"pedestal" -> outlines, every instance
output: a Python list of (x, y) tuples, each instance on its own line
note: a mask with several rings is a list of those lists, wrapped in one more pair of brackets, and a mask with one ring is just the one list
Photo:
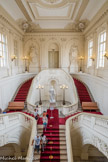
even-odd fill
[(53, 111), (56, 104), (54, 103), (50, 103), (51, 116), (50, 118), (52, 119), (53, 117), (54, 119), (53, 115), (52, 111)]
[(78, 71), (78, 66), (70, 66), (70, 74), (77, 73)]

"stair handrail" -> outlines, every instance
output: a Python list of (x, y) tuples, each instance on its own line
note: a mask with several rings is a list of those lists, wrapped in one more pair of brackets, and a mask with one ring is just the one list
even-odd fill
[[(80, 127), (87, 127), (88, 129), (87, 121), (89, 122), (89, 126), (92, 131), (94, 134), (92, 135), (94, 140), (96, 139), (96, 140), (100, 142), (101, 140), (101, 139), (97, 139), (97, 136), (96, 135), (98, 134), (103, 137), (105, 138), (104, 142), (105, 142), (107, 143), (103, 143), (103, 146), (101, 142), (100, 144), (100, 148), (98, 148), (99, 145), (93, 142), (88, 141), (90, 142), (87, 144), (91, 144), (93, 145), (108, 158), (108, 116), (104, 116), (95, 114), (85, 113), (80, 113), (78, 114), (73, 116), (67, 119), (66, 124), (66, 138), (67, 152), (68, 162), (74, 162), (73, 159), (72, 143), (71, 136), (71, 131), (73, 126), (75, 130), (75, 126), (78, 130), (78, 125), (79, 123)], [(100, 126), (103, 131), (99, 130), (99, 126)], [(103, 138), (102, 137), (102, 142), (103, 142)], [(84, 145), (86, 144), (84, 143), (83, 143)], [(98, 126), (98, 130), (97, 128)]]
[[(64, 105), (63, 104), (62, 109), (64, 109), (62, 112), (66, 110), (67, 112), (68, 110), (68, 114), (66, 111), (66, 113), (62, 113), (66, 116), (67, 116), (71, 114), (74, 114), (78, 109), (78, 103), (73, 103), (75, 104), (68, 105)], [(34, 112), (34, 108), (37, 106), (30, 103), (27, 102), (27, 106), (28, 112), (29, 110), (32, 114)], [(40, 108), (42, 108), (42, 106), (38, 106)], [(44, 112), (46, 110), (44, 107)], [(40, 112), (40, 114), (41, 114), (41, 113)]]
[(63, 105), (63, 109), (64, 113), (62, 113), (66, 116), (73, 114), (78, 111), (78, 103), (75, 103), (73, 104), (65, 106), (67, 105)]
[(37, 134), (37, 126), (36, 128), (37, 124), (37, 121), (34, 119), (33, 119), (35, 124), (33, 124), (31, 133), (31, 137), (30, 138), (28, 150), (26, 158), (26, 162), (32, 162), (34, 159), (34, 146), (33, 142), (34, 138)]

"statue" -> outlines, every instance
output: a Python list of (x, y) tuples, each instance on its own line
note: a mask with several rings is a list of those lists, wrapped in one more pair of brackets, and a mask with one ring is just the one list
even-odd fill
[(70, 66), (70, 72), (73, 73), (78, 72), (78, 64), (77, 59), (78, 55), (78, 51), (77, 47), (72, 47), (69, 54)]
[(32, 45), (30, 49), (30, 54), (31, 60), (33, 64), (38, 64), (38, 55), (36, 47)]
[(52, 85), (49, 91), (50, 97), (50, 103), (55, 103), (56, 102), (55, 97), (55, 93), (56, 95), (55, 90)]
[(30, 62), (29, 67), (29, 72), (32, 72), (39, 73), (40, 67), (39, 68), (40, 64), (39, 53), (39, 51), (34, 44), (32, 44), (29, 49)]

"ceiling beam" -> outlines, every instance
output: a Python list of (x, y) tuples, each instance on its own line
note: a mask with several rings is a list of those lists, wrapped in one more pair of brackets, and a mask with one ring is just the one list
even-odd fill
[(89, 0), (83, 0), (77, 15), (75, 20), (78, 21), (79, 21), (82, 15), (85, 10), (86, 6), (87, 7)]
[(32, 21), (32, 20), (29, 15), (21, 0), (15, 0), (18, 6), (28, 21)]

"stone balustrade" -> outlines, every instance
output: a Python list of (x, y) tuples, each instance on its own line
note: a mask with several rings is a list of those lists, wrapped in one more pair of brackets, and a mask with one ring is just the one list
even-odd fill
[[(68, 158), (68, 162), (73, 162), (73, 150), (71, 142), (72, 140), (72, 133), (76, 132), (75, 131), (80, 134), (82, 146), (80, 147), (82, 147), (87, 144), (90, 144), (94, 146), (102, 153), (108, 158), (108, 117), (107, 117), (100, 115), (91, 114), (85, 113), (80, 113), (76, 115), (69, 118), (66, 122), (66, 138), (67, 148)], [(86, 152), (86, 156), (88, 156), (87, 154)], [(84, 156), (84, 153), (83, 155), (80, 156)]]
[(15, 149), (19, 151), (17, 152), (15, 152), (13, 156), (17, 157), (18, 158), (25, 156), (26, 157), (25, 160), (27, 162), (32, 162), (33, 160), (33, 155), (34, 149), (32, 143), (32, 139), (33, 141), (34, 137), (37, 133), (37, 128), (35, 119), (23, 113), (19, 113), (19, 112), (17, 113), (11, 113), (1, 114), (0, 117), (0, 145), (1, 147), (5, 145), (10, 143), (13, 144), (17, 144), (17, 145), (19, 149)]
[[(77, 102), (76, 104), (67, 105), (63, 105), (63, 106), (58, 108), (59, 111), (62, 111), (63, 115), (67, 116), (73, 114), (77, 111), (78, 107), (78, 106)], [(27, 104), (27, 108), (29, 112), (34, 113), (34, 109), (36, 108), (36, 105), (35, 105), (28, 103)], [(40, 106), (39, 105), (38, 112), (40, 116), (43, 112), (43, 111), (47, 111), (48, 107), (46, 106), (42, 106), (44, 105)]]

